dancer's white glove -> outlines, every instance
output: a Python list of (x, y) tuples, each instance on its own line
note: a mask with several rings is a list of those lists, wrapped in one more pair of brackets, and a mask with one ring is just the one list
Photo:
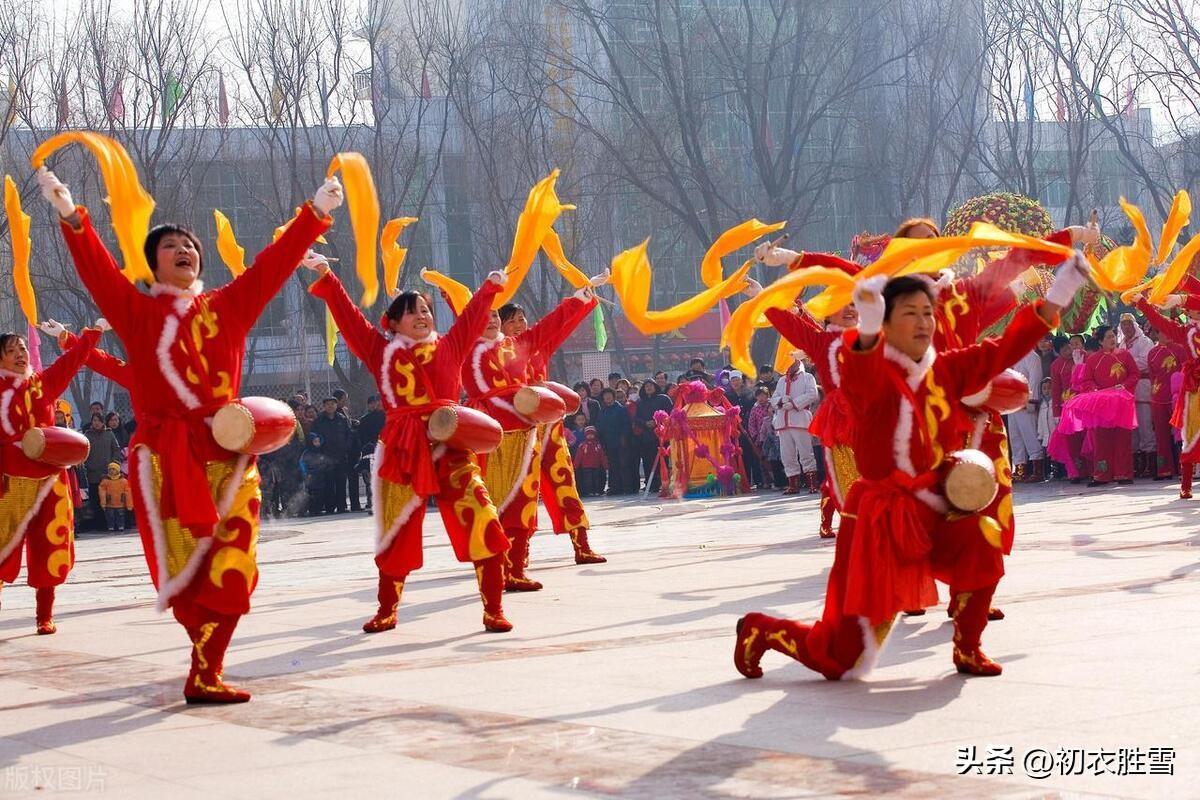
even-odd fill
[(610, 283), (611, 279), (611, 270), (606, 269), (606, 270), (598, 275), (594, 276), (589, 279), (589, 285), (594, 288)]
[(1162, 304), (1162, 308), (1169, 310), (1177, 308), (1183, 304), (1184, 298), (1182, 295), (1172, 294), (1167, 296)]
[(594, 298), (595, 294), (593, 288), (590, 286), (585, 286), (575, 291), (572, 295), (573, 298), (585, 302), (589, 302)]
[(1100, 230), (1098, 225), (1090, 223), (1085, 226), (1072, 226), (1068, 229), (1070, 233), (1073, 245), (1095, 246), (1100, 243)]
[(859, 315), (859, 322), (858, 329), (860, 336), (876, 336), (881, 331), (886, 309), (885, 301), (882, 292), (887, 283), (888, 279), (886, 275), (878, 275), (862, 281), (856, 286), (853, 295), (853, 301)]
[(341, 206), (345, 200), (342, 185), (335, 176), (327, 178), (324, 182), (316, 191), (312, 200), (314, 208), (322, 214), (327, 216), (333, 210)]
[(309, 270), (318, 273), (323, 274), (329, 270), (329, 261), (326, 256), (311, 249), (306, 252), (301, 262), (302, 266)]
[(76, 206), (72, 198), (69, 188), (58, 179), (56, 174), (44, 167), (40, 167), (36, 174), (36, 179), (44, 199), (52, 205), (62, 218), (66, 218), (75, 213)]
[(1056, 272), (1054, 281), (1046, 295), (1046, 301), (1064, 308), (1070, 304), (1078, 290), (1087, 283), (1091, 275), (1091, 267), (1088, 261), (1082, 255), (1077, 253), (1062, 264)]
[(759, 262), (771, 267), (787, 266), (800, 257), (801, 253), (789, 249), (772, 246), (770, 242), (763, 242), (755, 248), (754, 257)]
[(752, 299), (763, 292), (763, 287), (760, 282), (752, 278), (746, 278), (747, 286), (742, 292)]
[(492, 271), (487, 276), (486, 280), (503, 287), (508, 283), (508, 275), (503, 271)]
[(63, 333), (67, 332), (66, 326), (52, 319), (48, 319), (36, 325), (39, 330), (57, 340)]
[(102, 317), (96, 320), (94, 326), (102, 332), (107, 332), (112, 330), (112, 327), (106, 318)]

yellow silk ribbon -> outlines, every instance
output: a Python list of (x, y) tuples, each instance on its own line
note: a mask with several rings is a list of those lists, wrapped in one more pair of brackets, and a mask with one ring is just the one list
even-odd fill
[(565, 256), (560, 238), (554, 229), (549, 228), (542, 242), (542, 249), (551, 263), (559, 272), (574, 288), (579, 289), (589, 285), (590, 279)]
[(367, 161), (361, 154), (354, 152), (344, 152), (336, 155), (331, 159), (326, 177), (331, 177), (340, 170), (356, 246), (356, 271), (363, 288), (360, 306), (369, 307), (375, 303), (379, 290), (376, 241), (380, 223), (380, 207), (373, 179)]
[(1135, 287), (1144, 280), (1153, 256), (1152, 241), (1146, 221), (1140, 209), (1120, 197), (1121, 207), (1133, 225), (1135, 232), (1135, 241), (1130, 245), (1116, 247), (1102, 259), (1098, 259), (1092, 254), (1087, 255), (1093, 269), (1093, 280), (1101, 290), (1109, 292), (1122, 292)]
[[(1153, 303), (1160, 304), (1176, 289), (1187, 273), (1192, 261), (1200, 251), (1200, 234), (1188, 241), (1160, 274), (1147, 283), (1151, 288), (1148, 300)], [(1158, 249), (1157, 260), (1162, 263), (1173, 248), (1183, 227), (1188, 225), (1191, 209), (1190, 195), (1182, 189), (1176, 195), (1170, 212), (1164, 226)], [(1147, 284), (1143, 284), (1139, 289), (1147, 288)]]
[(1190, 220), (1191, 206), (1190, 196), (1186, 190), (1179, 190), (1174, 197), (1172, 206), (1164, 223), (1155, 260), (1158, 264), (1165, 263), (1176, 243), (1183, 228), (1187, 226)]
[(701, 265), (701, 279), (706, 287), (711, 287), (723, 280), (722, 258), (744, 247), (764, 235), (782, 229), (787, 222), (781, 222), (770, 224), (764, 223), (757, 219), (751, 219), (729, 229), (722, 233), (712, 244), (703, 258)]
[(24, 213), (21, 205), (19, 192), (11, 176), (6, 175), (4, 183), (4, 204), (9, 223), (13, 254), (13, 276), (15, 293), (22, 309), (30, 325), (36, 325), (38, 321), (38, 310), (30, 273), (31, 240), (30, 233), (30, 216)]
[(326, 348), (327, 352), (327, 363), (332, 366), (335, 360), (335, 353), (338, 331), (335, 321), (331, 312), (327, 306), (325, 317)]
[(538, 183), (530, 191), (524, 209), (519, 216), (509, 261), (505, 268), (508, 278), (506, 285), (494, 300), (493, 308), (498, 308), (511, 300), (524, 280), (551, 227), (563, 211), (575, 209), (574, 205), (562, 204), (556, 194), (555, 183), (560, 171), (556, 169)]
[[(813, 286), (825, 286), (853, 292), (855, 278), (838, 269), (823, 267), (814, 267), (788, 273), (767, 286), (756, 296), (742, 303), (733, 313), (722, 334), (721, 347), (730, 349), (730, 360), (735, 367), (747, 374), (752, 374), (756, 371), (750, 353), (750, 344), (755, 328), (769, 325), (763, 315), (768, 308), (789, 309), (804, 289)], [(782, 359), (785, 369), (790, 359), (791, 345), (781, 345), (776, 354), (776, 369)]]
[(455, 314), (460, 314), (470, 300), (472, 294), (469, 288), (450, 277), (431, 269), (424, 269), (420, 272), (422, 279), (438, 288), (444, 292)]
[(646, 250), (649, 239), (622, 253), (612, 260), (612, 285), (621, 302), (623, 312), (634, 327), (645, 335), (661, 334), (680, 328), (700, 317), (722, 299), (732, 296), (746, 287), (745, 276), (754, 262), (750, 260), (728, 277), (691, 298), (668, 309), (653, 312), (648, 309), (651, 291), (652, 270)]
[(217, 250), (223, 262), (234, 277), (241, 275), (246, 269), (244, 260), (245, 250), (238, 243), (228, 218), (220, 211), (214, 208), (213, 212), (217, 234)]
[(399, 247), (397, 242), (404, 229), (418, 221), (417, 217), (401, 217), (388, 220), (381, 231), (380, 244), (382, 253), (384, 280), (384, 292), (390, 297), (397, 293), (402, 267), (409, 248)]
[[(891, 278), (920, 273), (935, 273), (951, 266), (964, 254), (977, 248), (1000, 247), (1027, 249), (1069, 257), (1075, 251), (1071, 247), (1052, 243), (1037, 238), (1004, 231), (991, 224), (979, 222), (974, 224), (965, 236), (923, 239), (893, 239), (878, 259), (855, 276), (853, 281), (858, 282), (877, 275), (885, 275)], [(828, 317), (851, 302), (854, 285), (837, 284), (830, 287), (806, 303), (806, 307), (813, 316), (819, 319)]]
[(141, 186), (134, 165), (124, 148), (115, 140), (94, 132), (69, 131), (55, 135), (41, 144), (34, 152), (31, 159), (34, 169), (42, 167), (47, 157), (69, 143), (79, 143), (88, 149), (97, 160), (108, 195), (113, 227), (124, 262), (123, 273), (131, 282), (141, 280), (152, 284), (154, 279), (143, 250), (155, 204), (153, 199)]

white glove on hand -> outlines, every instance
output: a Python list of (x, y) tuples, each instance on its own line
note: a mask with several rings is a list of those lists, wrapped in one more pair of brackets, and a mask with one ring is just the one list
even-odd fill
[(1061, 265), (1057, 270), (1054, 281), (1046, 295), (1046, 301), (1064, 308), (1070, 304), (1078, 290), (1091, 278), (1091, 267), (1088, 261), (1080, 254), (1076, 254)]
[(1175, 309), (1182, 305), (1184, 299), (1183, 295), (1173, 294), (1168, 296), (1162, 304), (1162, 307), (1167, 310)]
[(763, 290), (763, 286), (759, 282), (752, 278), (746, 278), (747, 286), (743, 291), (748, 297), (753, 298), (760, 294)]
[(1071, 226), (1069, 230), (1073, 245), (1096, 246), (1100, 241), (1100, 231), (1098, 226), (1089, 223), (1087, 226)]
[(605, 270), (604, 272), (596, 276), (591, 277), (588, 284), (592, 287), (597, 287), (608, 284), (611, 280), (611, 270)]
[(590, 302), (593, 298), (595, 294), (591, 285), (580, 288), (571, 295), (576, 299), (586, 302)]
[(881, 331), (885, 313), (886, 307), (882, 292), (887, 283), (887, 276), (878, 275), (860, 282), (853, 292), (853, 300), (859, 316), (859, 322), (858, 329), (860, 336), (875, 336)]
[(331, 211), (341, 206), (344, 201), (344, 194), (342, 186), (335, 176), (326, 179), (322, 185), (316, 190), (312, 200), (314, 208), (324, 215), (329, 215)]
[(329, 261), (327, 257), (319, 253), (314, 250), (310, 249), (306, 253), (301, 262), (302, 266), (309, 270), (322, 274), (329, 270)]
[(106, 318), (101, 317), (97, 319), (94, 326), (102, 332), (107, 332), (113, 330), (110, 324)]
[(501, 286), (505, 286), (508, 281), (508, 277), (506, 273), (502, 271), (492, 271), (487, 276), (486, 280)]
[(1077, 365), (1081, 364), (1085, 361), (1086, 355), (1085, 350), (1076, 350), (1072, 352), (1072, 356), (1073, 362)]
[(75, 213), (76, 206), (72, 198), (68, 187), (51, 171), (43, 167), (36, 172), (36, 179), (44, 199), (52, 205), (62, 218), (66, 218)]
[(56, 321), (51, 319), (47, 319), (37, 325), (39, 330), (57, 340), (67, 330), (65, 325)]
[(801, 255), (799, 252), (784, 248), (772, 247), (771, 242), (764, 242), (757, 246), (754, 252), (754, 258), (761, 263), (773, 267), (788, 266)]

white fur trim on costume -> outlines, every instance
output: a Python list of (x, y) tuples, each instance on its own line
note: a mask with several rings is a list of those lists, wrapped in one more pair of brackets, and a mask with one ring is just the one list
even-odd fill
[(8, 418), (11, 405), (17, 386), (6, 390), (0, 394), (0, 425), (7, 436), (15, 436), (16, 432)]
[(502, 338), (490, 340), (480, 338), (476, 343), (472, 355), (472, 373), (475, 379), (477, 390), (481, 392), (488, 392), (490, 388), (484, 378), (482, 370), (482, 359), (484, 355), (498, 345)]
[(385, 532), (382, 527), (384, 523), (379, 508), (375, 509), (378, 520), (378, 536), (375, 553), (377, 555), (384, 553), (389, 548), (404, 525), (412, 517), (413, 513), (423, 506), (427, 502), (427, 498), (416, 493), (411, 499), (405, 504), (389, 528)]
[(915, 361), (905, 354), (885, 342), (884, 351), (884, 357), (901, 367), (906, 372), (906, 381), (913, 392), (924, 378), (926, 373), (931, 369), (936, 359), (936, 351), (932, 346), (927, 348), (920, 361)]
[[(379, 475), (383, 454), (383, 446), (381, 441), (377, 441), (371, 464), (370, 480), (371, 480), (372, 499), (374, 503), (379, 503), (381, 483)], [(382, 522), (380, 513), (375, 513), (376, 533), (377, 544), (382, 538)]]
[(17, 373), (0, 367), (0, 377), (8, 378), (14, 380), (15, 384), (19, 387), (23, 381), (29, 379), (32, 375), (33, 371), (31, 366), (27, 366), (23, 372)]
[(531, 468), (533, 455), (538, 441), (535, 430), (530, 430), (526, 438), (527, 442), (521, 468), (518, 474), (520, 476), (514, 483), (504, 501), (497, 505), (497, 511), (501, 513), (507, 509), (523, 488), (524, 478)]
[(167, 382), (175, 392), (180, 400), (190, 411), (200, 407), (200, 400), (187, 386), (175, 367), (171, 359), (170, 351), (176, 340), (181, 320), (179, 316), (167, 315), (156, 349), (156, 354), (160, 369)]
[(438, 341), (438, 332), (431, 330), (429, 334), (420, 339), (415, 339), (393, 331), (387, 332), (387, 338), (391, 341), (399, 341), (404, 348), (411, 348), (418, 345), (427, 344)]
[(379, 378), (379, 383), (388, 406), (392, 408), (396, 407), (397, 403), (390, 375), (390, 368), (392, 361), (398, 350), (408, 347), (403, 340), (407, 338), (398, 335), (393, 337), (384, 350), (381, 363)]
[(832, 489), (832, 493), (837, 504), (838, 509), (844, 508), (845, 503), (841, 487), (836, 477), (836, 473), (833, 458), (833, 447), (824, 447), (823, 452), (829, 484)]
[(197, 539), (196, 546), (183, 570), (174, 577), (170, 576), (167, 564), (167, 548), (165, 540), (165, 532), (161, 516), (159, 502), (153, 491), (152, 452), (143, 445), (135, 448), (131, 458), (137, 458), (136, 471), (146, 517), (150, 523), (158, 577), (158, 593), (155, 610), (162, 612), (168, 608), (172, 599), (194, 578), (212, 545), (211, 536)]
[(837, 358), (842, 343), (840, 338), (835, 338), (831, 343), (828, 352), (828, 366), (834, 387), (836, 388), (840, 387), (840, 370)]
[(217, 513), (219, 520), (225, 519), (230, 512), (237, 495), (244, 481), (246, 470), (252, 457), (244, 454), (239, 457), (235, 466), (235, 473), (230, 480), (217, 507)]
[(864, 649), (855, 665), (841, 676), (841, 680), (859, 680), (867, 676), (875, 667), (894, 626), (888, 630), (883, 642), (877, 642), (875, 638), (874, 629), (868, 618), (860, 616), (858, 620), (863, 637)]
[[(911, 442), (913, 431), (914, 410), (912, 404), (906, 397), (902, 397), (899, 404), (899, 413), (893, 439), (893, 454), (897, 468), (906, 474), (915, 477), (917, 472), (911, 459)], [(945, 513), (949, 510), (946, 501), (939, 495), (927, 489), (920, 489), (913, 494), (937, 513)]]
[(52, 490), (57, 478), (57, 474), (44, 479), (42, 484), (39, 488), (33, 504), (17, 526), (14, 534), (5, 547), (0, 550), (0, 563), (6, 560), (23, 541), (29, 525)]

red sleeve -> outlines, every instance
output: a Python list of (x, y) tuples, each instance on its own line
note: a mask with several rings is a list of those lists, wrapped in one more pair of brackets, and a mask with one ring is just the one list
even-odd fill
[[(95, 328), (86, 328), (70, 347), (52, 364), (40, 373), (44, 395), (56, 399), (64, 393), (72, 380), (86, 360), (88, 355), (99, 339), (101, 331)], [(122, 276), (121, 281), (129, 283)]]
[[(1066, 260), (1066, 256), (1026, 249), (1012, 248), (1007, 255), (988, 264), (980, 274), (999, 287), (1006, 287), (1031, 266), (1043, 265), (1048, 266), (1056, 266)], [(1069, 229), (1063, 229), (1044, 237), (1044, 241), (1068, 247), (1073, 245)]]
[(850, 275), (855, 275), (862, 270), (862, 266), (857, 263), (828, 253), (812, 252), (803, 252), (788, 265), (788, 271), (794, 271), (811, 267), (825, 267), (838, 269)]
[[(126, 362), (98, 348), (94, 348), (89, 351), (85, 363), (88, 368), (106, 378), (117, 383), (128, 390), (132, 383), (132, 372)], [(75, 335), (67, 332), (60, 339), (60, 345), (64, 351), (74, 346), (78, 339)]]
[(370, 324), (348, 295), (339, 279), (332, 271), (328, 271), (310, 286), (309, 292), (323, 301), (329, 310), (350, 351), (371, 370), (376, 370), (386, 344), (386, 338), (382, 332)]
[(276, 296), (288, 278), (292, 275), (307, 251), (321, 234), (329, 228), (332, 222), (330, 217), (320, 217), (310, 202), (306, 203), (278, 240), (268, 246), (257, 255), (252, 265), (230, 283), (213, 293), (212, 302), (219, 305), (222, 321), (232, 326), (235, 336), (244, 336), (256, 322), (269, 302)]
[(518, 350), (525, 349), (530, 353), (540, 353), (547, 356), (555, 351), (566, 339), (574, 328), (570, 321), (581, 313), (586, 314), (596, 302), (594, 298), (589, 303), (574, 297), (569, 297), (563, 301), (540, 321), (517, 338)]
[(854, 348), (858, 338), (858, 331), (851, 331), (844, 336), (841, 352), (842, 395), (855, 413), (861, 417), (868, 417), (874, 406), (890, 392), (895, 391), (890, 380), (883, 379), (890, 371), (884, 352), (884, 336), (879, 334), (872, 349), (864, 350)]
[(1155, 307), (1144, 299), (1134, 304), (1136, 308), (1143, 313), (1152, 326), (1168, 339), (1179, 344), (1187, 345), (1188, 339), (1187, 327), (1161, 314)]
[(1101, 357), (1102, 353), (1098, 351), (1087, 357), (1082, 365), (1078, 365), (1078, 369), (1073, 374), (1073, 382), (1077, 386), (1077, 390), (1081, 392), (1087, 392), (1096, 391), (1098, 387), (1094, 378), (1095, 373), (1096, 361)]
[(815, 322), (803, 316), (798, 315), (779, 309), (768, 308), (764, 314), (773, 327), (794, 347), (804, 351), (814, 359), (822, 349), (822, 344), (818, 335), (824, 333), (817, 327)]
[(80, 224), (77, 229), (65, 220), (60, 220), (60, 226), (80, 278), (99, 309), (118, 334), (124, 338), (131, 335), (134, 322), (139, 318), (139, 308), (151, 300), (137, 289), (121, 272), (112, 256), (94, 230), (87, 209), (81, 206), (77, 210), (80, 216)]
[(451, 363), (459, 369), (466, 360), (474, 343), (479, 339), (488, 323), (494, 298), (503, 289), (500, 285), (486, 279), (455, 320), (445, 335), (439, 339), (438, 353), (446, 352)]
[(1122, 384), (1126, 390), (1132, 394), (1135, 393), (1136, 387), (1140, 377), (1140, 371), (1131, 354), (1125, 350), (1117, 350), (1118, 358), (1126, 368), (1126, 377)]
[(939, 354), (938, 359), (949, 361), (947, 373), (956, 383), (957, 397), (967, 396), (983, 389), (989, 381), (1005, 369), (1013, 365), (1032, 350), (1051, 328), (1038, 314), (1039, 302), (1020, 310), (1001, 336), (984, 339), (981, 343)]

